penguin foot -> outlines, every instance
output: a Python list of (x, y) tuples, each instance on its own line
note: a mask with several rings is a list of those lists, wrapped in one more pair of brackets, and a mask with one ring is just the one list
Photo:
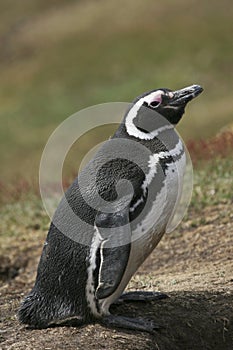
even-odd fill
[(121, 304), (125, 302), (148, 302), (155, 301), (163, 299), (168, 298), (168, 295), (165, 294), (160, 292), (146, 291), (131, 291), (133, 292), (128, 292), (123, 294), (118, 298), (114, 304), (117, 305)]
[(101, 319), (101, 324), (108, 327), (113, 328), (121, 328), (125, 329), (130, 330), (140, 331), (149, 333), (154, 334), (156, 330), (158, 330), (163, 327), (156, 324), (151, 320), (146, 319), (142, 318), (133, 318), (122, 316), (113, 315), (109, 315)]

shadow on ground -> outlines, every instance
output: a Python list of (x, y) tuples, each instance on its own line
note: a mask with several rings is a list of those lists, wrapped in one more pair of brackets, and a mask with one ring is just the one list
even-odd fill
[(82, 327), (58, 327), (40, 330), (33, 330), (20, 325), (15, 316), (20, 299), (20, 289), (12, 281), (6, 297), (2, 299), (3, 305), (1, 318), (0, 349), (7, 349), (95, 349), (129, 349), (144, 350), (148, 349), (171, 350), (191, 349), (196, 350), (221, 349), (232, 350), (233, 338), (233, 315), (231, 305), (233, 305), (233, 295), (224, 293), (191, 292), (183, 291), (169, 293), (170, 298), (154, 302), (145, 303), (143, 302), (133, 302), (115, 306), (111, 309), (112, 313), (132, 317), (146, 317), (161, 325), (161, 329), (153, 335), (149, 334), (119, 329), (109, 329), (97, 324), (89, 325)]

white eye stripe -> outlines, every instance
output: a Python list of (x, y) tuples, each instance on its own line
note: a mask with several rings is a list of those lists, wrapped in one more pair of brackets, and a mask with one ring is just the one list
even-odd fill
[(140, 102), (140, 106), (141, 105), (145, 102), (149, 104), (150, 104), (155, 101), (159, 102), (163, 101), (162, 100), (161, 96), (165, 94), (164, 93), (162, 90), (158, 90), (154, 92), (153, 92), (150, 94), (140, 99), (138, 102)]
[(155, 137), (156, 137), (162, 132), (166, 130), (171, 129), (174, 127), (172, 124), (167, 124), (149, 133), (145, 133), (137, 128), (133, 122), (137, 115), (139, 110), (142, 106), (144, 102), (148, 103), (148, 104), (152, 102), (157, 96), (157, 98), (163, 94), (165, 93), (161, 90), (156, 91), (138, 100), (132, 107), (128, 113), (125, 120), (125, 124), (127, 132), (129, 135), (144, 140), (151, 140)]
[[(149, 133), (145, 133), (139, 130), (135, 125), (133, 121), (137, 115), (138, 112), (141, 107), (145, 102), (149, 104), (157, 99), (158, 101), (161, 96), (161, 95), (165, 93), (161, 90), (157, 90), (157, 91), (151, 93), (139, 99), (131, 109), (126, 117), (125, 124), (127, 132), (130, 136), (133, 136), (140, 139), (147, 140), (153, 139), (159, 133), (164, 130), (164, 126), (161, 131), (158, 129), (153, 132)], [(169, 128), (171, 128), (166, 126), (165, 129)]]

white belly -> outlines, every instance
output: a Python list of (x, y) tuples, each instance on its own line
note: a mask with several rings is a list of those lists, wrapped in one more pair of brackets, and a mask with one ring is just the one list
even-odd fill
[[(140, 226), (138, 225), (134, 231), (132, 231), (132, 238), (131, 249), (129, 258), (125, 273), (120, 284), (116, 290), (112, 295), (105, 299), (100, 300), (100, 303), (102, 314), (108, 314), (109, 307), (123, 292), (132, 276), (157, 245), (161, 239), (166, 230), (166, 226), (171, 219), (179, 202), (180, 196), (182, 189), (183, 181), (182, 183), (186, 161), (185, 152), (180, 159), (174, 163), (169, 164), (166, 173), (166, 177), (165, 186), (162, 187), (155, 200), (149, 212), (143, 220)], [(151, 228), (146, 232), (148, 233), (143, 232), (143, 227)], [(163, 207), (160, 203), (164, 203)]]

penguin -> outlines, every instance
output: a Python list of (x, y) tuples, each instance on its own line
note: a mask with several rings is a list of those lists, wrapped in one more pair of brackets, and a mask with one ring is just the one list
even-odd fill
[[(138, 291), (123, 293), (131, 278), (162, 238), (179, 202), (186, 161), (184, 145), (179, 136), (175, 131), (175, 127), (184, 114), (187, 103), (204, 91), (200, 85), (193, 85), (176, 91), (165, 88), (156, 89), (145, 93), (136, 98), (125, 113), (123, 119), (115, 133), (100, 149), (69, 187), (57, 208), (51, 223), (38, 266), (35, 284), (31, 291), (22, 302), (18, 312), (18, 318), (20, 322), (34, 328), (44, 328), (56, 325), (82, 325), (94, 322), (99, 322), (110, 327), (117, 327), (140, 331), (153, 332), (159, 326), (145, 318), (134, 318), (110, 314), (109, 307), (115, 303), (139, 300), (147, 301), (161, 299), (167, 295), (157, 292), (142, 292)], [(121, 197), (116, 186), (122, 180)], [(72, 218), (73, 214), (80, 219), (78, 224)], [(114, 156), (110, 155), (114, 149)], [(100, 204), (99, 197), (104, 204)]]

